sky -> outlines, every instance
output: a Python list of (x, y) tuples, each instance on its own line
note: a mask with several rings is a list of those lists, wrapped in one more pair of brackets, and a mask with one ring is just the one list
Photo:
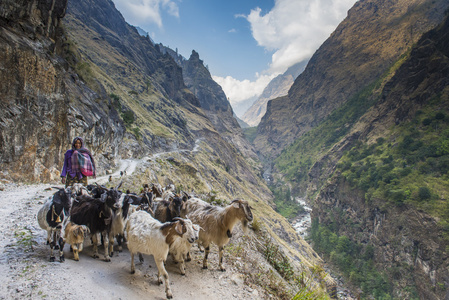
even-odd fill
[(208, 68), (214, 80), (222, 87), (232, 106), (251, 98), (259, 96), (271, 79), (285, 72), (287, 68), (298, 62), (309, 59), (346, 16), (348, 11), (357, 0), (112, 0), (129, 24), (139, 27), (148, 32), (153, 41), (169, 47), (188, 59), (193, 49), (199, 53), (200, 58)]

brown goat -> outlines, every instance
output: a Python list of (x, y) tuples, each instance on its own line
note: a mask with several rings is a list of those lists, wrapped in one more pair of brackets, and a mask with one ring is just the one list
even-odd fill
[(75, 261), (79, 261), (79, 254), (83, 249), (83, 245), (84, 239), (90, 232), (87, 226), (83, 225), (78, 225), (72, 222), (69, 222), (65, 228), (65, 242), (70, 244), (73, 251)]

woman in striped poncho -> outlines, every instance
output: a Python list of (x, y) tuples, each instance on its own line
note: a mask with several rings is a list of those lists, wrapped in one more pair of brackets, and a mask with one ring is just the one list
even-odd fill
[(72, 149), (68, 150), (65, 154), (64, 159), (64, 163), (63, 168), (61, 174), (62, 182), (66, 187), (71, 186), (75, 183), (81, 183), (87, 187), (87, 177), (90, 176), (96, 177), (94, 160), (89, 150), (84, 147), (84, 143), (82, 137), (76, 137), (72, 143)]

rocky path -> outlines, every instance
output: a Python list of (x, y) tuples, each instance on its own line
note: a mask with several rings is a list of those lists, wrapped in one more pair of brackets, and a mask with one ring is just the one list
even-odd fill
[[(86, 247), (80, 255), (80, 262), (75, 262), (67, 244), (64, 249), (66, 259), (65, 263), (55, 262), (49, 263), (49, 247), (45, 244), (46, 232), (39, 227), (36, 218), (37, 212), (42, 205), (55, 191), (50, 185), (25, 185), (5, 184), (0, 192), (0, 231), (2, 235), (0, 246), (0, 299), (100, 299), (165, 299), (164, 287), (156, 284), (157, 269), (151, 256), (145, 256), (145, 261), (142, 265), (136, 261), (136, 274), (130, 274), (130, 256), (125, 246), (124, 252), (114, 254), (110, 263), (91, 258), (92, 250), (91, 242), (86, 242)], [(187, 264), (187, 276), (181, 276), (177, 266), (169, 258), (167, 263), (174, 299), (260, 299), (264, 297), (256, 290), (245, 286), (242, 276), (229, 265), (226, 272), (217, 271), (217, 249), (212, 249), (208, 271), (201, 268), (202, 254), (193, 246), (193, 260)]]

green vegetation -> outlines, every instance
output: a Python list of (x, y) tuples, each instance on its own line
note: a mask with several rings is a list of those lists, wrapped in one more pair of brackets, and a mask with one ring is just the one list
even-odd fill
[(120, 97), (117, 95), (112, 93), (109, 95), (112, 100), (112, 104), (115, 109), (119, 112), (123, 111), (122, 110), (122, 106), (120, 102)]
[(302, 212), (304, 212), (304, 207), (291, 196), (291, 192), (290, 188), (283, 186), (277, 188), (273, 187), (270, 188), (274, 196), (274, 201), (276, 205), (276, 211), (286, 218), (288, 219), (293, 218), (297, 216)]
[(257, 135), (257, 126), (255, 127), (242, 128), (244, 134), (247, 140), (251, 143), (253, 143)]
[(332, 227), (319, 224), (318, 219), (313, 219), (310, 237), (314, 244), (314, 248), (326, 256), (332, 263), (336, 265), (346, 278), (350, 280), (352, 284), (360, 287), (363, 292), (363, 298), (370, 298), (371, 295), (375, 299), (392, 299), (390, 295), (392, 291), (392, 286), (386, 275), (377, 271), (374, 265), (374, 248), (369, 244), (365, 245), (354, 243), (345, 235), (340, 236), (333, 232)]
[(381, 82), (376, 82), (364, 89), (334, 112), (324, 121), (319, 125), (302, 136), (290, 146), (283, 150), (280, 156), (275, 160), (276, 166), (285, 175), (288, 180), (299, 184), (305, 181), (310, 168), (320, 155), (330, 148), (336, 142), (348, 133), (351, 127), (376, 101), (369, 97), (379, 86)]
[(376, 142), (370, 145), (360, 142), (344, 155), (337, 166), (338, 169), (351, 185), (365, 192), (365, 199), (369, 202), (373, 198), (386, 200), (390, 205), (398, 205), (409, 204), (424, 210), (433, 215), (441, 218), (441, 222), (449, 231), (449, 224), (446, 220), (449, 215), (449, 202), (445, 200), (449, 192), (449, 118), (444, 111), (435, 111), (429, 106), (426, 110), (419, 110), (412, 121), (395, 126), (388, 137), (378, 138)]
[(128, 126), (135, 122), (135, 116), (133, 112), (131, 111), (126, 111), (121, 113), (121, 116), (125, 124), (126, 125)]

